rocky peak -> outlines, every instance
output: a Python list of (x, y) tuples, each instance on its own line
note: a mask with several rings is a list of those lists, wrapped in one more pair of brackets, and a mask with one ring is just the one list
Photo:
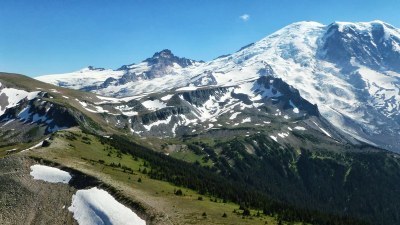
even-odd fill
[(93, 66), (89, 66), (81, 70), (81, 72), (90, 71), (103, 71), (106, 69), (104, 68), (98, 68)]
[(178, 64), (179, 66), (183, 68), (191, 65), (196, 61), (185, 58), (181, 58), (174, 55), (171, 50), (167, 49), (155, 53), (152, 57), (145, 60), (143, 60), (151, 65), (168, 66), (173, 66), (174, 63)]
[(171, 50), (167, 49), (165, 49), (163, 50), (155, 53), (152, 58), (171, 58), (175, 57)]

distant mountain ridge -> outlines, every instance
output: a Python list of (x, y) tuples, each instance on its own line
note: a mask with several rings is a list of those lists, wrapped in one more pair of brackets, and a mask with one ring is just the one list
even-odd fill
[(297, 89), (302, 97), (319, 107), (321, 114), (339, 129), (362, 141), (398, 152), (400, 148), (400, 80), (400, 30), (382, 21), (372, 21), (359, 23), (337, 22), (327, 25), (314, 22), (300, 22), (289, 25), (259, 41), (249, 45), (232, 54), (223, 56), (208, 62), (200, 62), (174, 56), (170, 50), (164, 50), (138, 64), (123, 66), (117, 70), (98, 70), (91, 68), (68, 74), (53, 75), (37, 77), (39, 80), (61, 86), (93, 92), (101, 95), (114, 97), (145, 96), (152, 94), (168, 92), (177, 88), (186, 87), (196, 88), (213, 86), (226, 87), (256, 80), (261, 76), (275, 76)]

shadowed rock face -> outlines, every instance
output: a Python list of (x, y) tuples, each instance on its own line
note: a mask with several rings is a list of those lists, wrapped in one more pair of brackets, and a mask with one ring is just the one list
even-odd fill
[(371, 31), (359, 30), (353, 26), (346, 26), (342, 28), (335, 22), (328, 27), (323, 39), (323, 44), (321, 47), (320, 51), (326, 53), (321, 55), (322, 59), (344, 66), (350, 66), (350, 60), (353, 58), (362, 65), (378, 70), (391, 70), (399, 72), (400, 70), (400, 51), (393, 51), (396, 45), (400, 44), (400, 40), (395, 36), (390, 35), (386, 29), (394, 29), (390, 25), (382, 23), (371, 23)]
[(192, 65), (194, 61), (186, 58), (181, 58), (174, 55), (171, 51), (171, 50), (166, 49), (164, 50), (163, 50), (154, 54), (153, 57), (149, 58), (143, 61), (150, 63), (148, 64), (151, 65), (155, 65), (157, 64), (167, 66), (167, 65), (172, 66), (174, 62), (175, 63), (184, 68), (185, 67)]
[(5, 95), (4, 93), (0, 95), (0, 110), (5, 110), (5, 109), (8, 104), (8, 96), (7, 98), (6, 93)]
[(320, 115), (317, 105), (312, 104), (300, 96), (300, 95), (299, 91), (286, 83), (281, 79), (279, 78), (274, 78), (270, 76), (263, 76), (263, 77), (258, 78), (257, 83), (264, 86), (265, 88), (270, 89), (268, 88), (273, 88), (277, 91), (279, 91), (283, 95), (278, 99), (283, 102), (283, 106), (285, 110), (286, 109), (291, 108), (290, 102), (295, 105), (301, 110), (307, 112), (308, 115), (316, 116), (319, 117)]
[(183, 68), (187, 67), (193, 64), (195, 61), (185, 58), (181, 58), (174, 55), (170, 50), (166, 49), (161, 51), (154, 54), (154, 56), (143, 61), (147, 62), (150, 67), (150, 70), (146, 71), (142, 76), (143, 79), (153, 79), (155, 78), (164, 76), (171, 72), (171, 67), (176, 67), (176, 65)]

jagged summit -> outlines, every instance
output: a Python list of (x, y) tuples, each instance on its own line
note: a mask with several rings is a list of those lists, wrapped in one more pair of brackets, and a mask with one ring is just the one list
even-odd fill
[(181, 58), (177, 56), (174, 55), (171, 50), (167, 49), (155, 53), (152, 57), (145, 60), (143, 61), (148, 63), (151, 65), (162, 64), (159, 66), (177, 66), (173, 64), (175, 63), (178, 65), (183, 68), (194, 64), (196, 61), (185, 58)]
[(167, 49), (165, 49), (159, 52), (153, 53), (155, 54), (151, 57), (154, 58), (171, 58), (175, 57), (171, 50)]
[(104, 71), (105, 69), (105, 68), (90, 66), (88, 66), (80, 70), (81, 71), (83, 72), (88, 71)]

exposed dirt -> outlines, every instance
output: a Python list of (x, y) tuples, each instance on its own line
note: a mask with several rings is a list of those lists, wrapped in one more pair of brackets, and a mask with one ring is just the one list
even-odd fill
[[(77, 225), (77, 222), (73, 219), (73, 215), (67, 210), (71, 204), (72, 196), (79, 189), (84, 189), (96, 186), (101, 188), (107, 191), (119, 201), (134, 210), (141, 218), (145, 218), (148, 225), (157, 224), (163, 224), (161, 215), (156, 215), (149, 213), (149, 209), (135, 201), (122, 195), (119, 190), (98, 180), (94, 177), (73, 169), (55, 164), (51, 162), (19, 155), (11, 155), (11, 156), (0, 159), (0, 225), (24, 225), (28, 224), (35, 225)], [(73, 177), (69, 184), (56, 183), (56, 184), (38, 180), (34, 180), (30, 173), (30, 166), (38, 163), (53, 166), (69, 172)]]
[(55, 184), (33, 179), (30, 175), (30, 166), (36, 163), (31, 158), (10, 156), (5, 158), (0, 159), (0, 224), (6, 225), (47, 224), (56, 225), (60, 224), (67, 225), (77, 225), (68, 209), (71, 203), (72, 196), (76, 190), (72, 187), (66, 184)]

